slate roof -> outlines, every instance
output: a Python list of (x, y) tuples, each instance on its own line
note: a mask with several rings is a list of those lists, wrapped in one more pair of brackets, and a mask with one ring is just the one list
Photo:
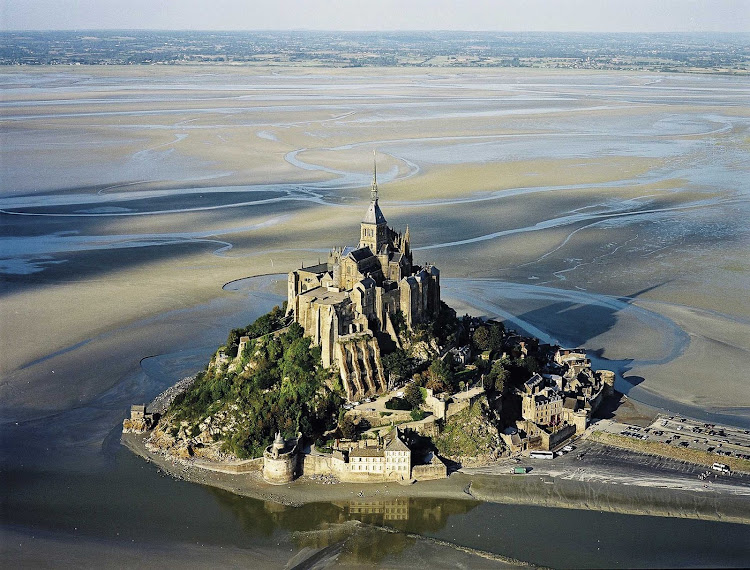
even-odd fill
[(366, 247), (353, 250), (348, 254), (350, 258), (354, 260), (355, 262), (359, 262), (373, 256), (372, 252), (371, 252), (369, 247)]
[(383, 449), (377, 448), (355, 448), (350, 450), (349, 457), (383, 457), (384, 453)]
[(318, 274), (328, 271), (328, 263), (321, 263), (315, 265), (302, 268), (298, 271)]
[(566, 397), (563, 404), (563, 407), (567, 409), (574, 410), (574, 412), (577, 408), (578, 401), (576, 398)]
[(385, 449), (389, 451), (410, 451), (409, 447), (402, 441), (398, 435), (394, 435), (390, 441), (386, 444)]
[(363, 220), (362, 219), (363, 223), (378, 224), (386, 224), (387, 222), (378, 204), (377, 199), (371, 202)]

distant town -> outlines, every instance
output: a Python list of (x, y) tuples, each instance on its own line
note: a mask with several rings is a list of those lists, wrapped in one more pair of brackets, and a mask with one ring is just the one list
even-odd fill
[(728, 74), (746, 74), (750, 68), (750, 34), (702, 33), (630, 33), (608, 34), (583, 33), (437, 32), (341, 32), (297, 31), (215, 32), (182, 31), (24, 31), (0, 33), (0, 65), (128, 65), (216, 63), (267, 66), (353, 67), (375, 66), (458, 67), (512, 67), (650, 71), (657, 72), (705, 72)]

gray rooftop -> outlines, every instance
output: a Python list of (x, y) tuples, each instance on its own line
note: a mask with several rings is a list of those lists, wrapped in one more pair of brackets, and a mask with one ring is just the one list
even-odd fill
[(377, 199), (371, 202), (363, 220), (362, 219), (363, 223), (378, 224), (386, 224), (387, 222), (378, 204)]
[(317, 287), (300, 294), (300, 297), (314, 299), (316, 303), (333, 305), (341, 302), (348, 298), (348, 292), (331, 291), (323, 287)]
[(357, 249), (353, 250), (348, 253), (348, 256), (356, 262), (359, 262), (374, 256), (369, 247), (364, 247)]
[(378, 448), (368, 447), (370, 448), (354, 448), (350, 450), (349, 457), (384, 457), (384, 449)]

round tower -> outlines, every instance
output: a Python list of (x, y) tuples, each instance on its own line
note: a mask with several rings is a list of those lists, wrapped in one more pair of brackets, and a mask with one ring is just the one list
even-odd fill
[(297, 445), (299, 438), (297, 440), (291, 439), (288, 445), (280, 433), (277, 434), (272, 444), (265, 449), (263, 460), (263, 470), (262, 472), (264, 480), (273, 484), (283, 484), (291, 482), (297, 474), (298, 466), (298, 449)]

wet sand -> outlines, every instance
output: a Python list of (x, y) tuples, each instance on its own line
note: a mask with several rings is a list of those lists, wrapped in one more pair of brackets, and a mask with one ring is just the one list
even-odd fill
[[(750, 403), (743, 378), (750, 361), (750, 266), (748, 262), (750, 92), (746, 79), (659, 74), (521, 70), (244, 69), (223, 67), (11, 68), (0, 70), (0, 280), (0, 455), (5, 465), (37, 465), (41, 473), (80, 472), (83, 486), (93, 469), (117, 454), (118, 427), (130, 404), (149, 400), (178, 379), (201, 368), (232, 327), (244, 326), (284, 298), (283, 274), (325, 256), (329, 248), (353, 243), (369, 196), (371, 150), (378, 152), (381, 207), (392, 226), (410, 228), (417, 262), (434, 262), (441, 268), (444, 297), (461, 312), (500, 316), (549, 338), (593, 350), (598, 366), (618, 370), (618, 386), (632, 400), (748, 426)], [(280, 273), (282, 281), (242, 282), (234, 289), (222, 285), (246, 276)], [(60, 512), (77, 512), (77, 504), (65, 504)], [(599, 497), (598, 486), (582, 489)]]
[[(91, 340), (152, 315), (194, 306), (220, 296), (219, 284), (248, 275), (287, 270), (325, 255), (329, 246), (350, 243), (365, 204), (372, 148), (379, 152), (382, 205), (394, 226), (410, 225), (418, 260), (436, 262), (446, 277), (487, 277), (646, 300), (651, 311), (678, 312), (691, 342), (681, 357), (631, 372), (645, 379), (642, 387), (671, 400), (718, 410), (749, 406), (739, 379), (750, 360), (749, 270), (746, 261), (748, 199), (745, 192), (748, 117), (746, 80), (663, 75), (657, 85), (648, 74), (496, 71), (274, 70), (274, 76), (257, 69), (216, 68), (214, 76), (195, 76), (191, 70), (108, 69), (3, 71), (3, 186), (0, 201), (11, 237), (3, 307), (2, 400), (25, 417), (87, 401), (112, 386), (131, 361), (100, 381), (105, 369), (79, 379), (74, 361), (102, 362), (119, 348)], [(618, 359), (654, 360), (650, 343), (634, 341), (634, 329), (616, 315), (604, 331), (596, 311), (582, 310), (578, 333), (568, 338)], [(258, 191), (283, 191), (278, 202), (260, 204)], [(123, 89), (122, 80), (141, 82), (143, 88)], [(140, 335), (133, 352), (152, 341)], [(127, 353), (129, 339), (112, 340)], [(720, 384), (704, 382), (707, 375), (723, 378)], [(44, 370), (32, 364), (49, 356)]]

